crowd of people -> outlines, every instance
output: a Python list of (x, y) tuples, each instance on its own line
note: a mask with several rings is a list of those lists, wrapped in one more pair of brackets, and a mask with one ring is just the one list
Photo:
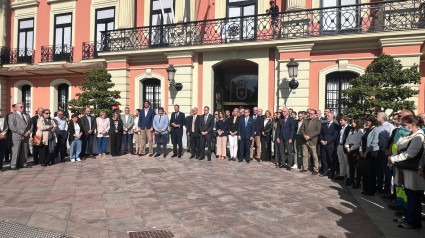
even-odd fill
[[(425, 113), (416, 116), (410, 109), (394, 114), (391, 123), (386, 113), (382, 112), (362, 118), (349, 118), (341, 114), (335, 116), (330, 109), (325, 109), (323, 117), (321, 111), (313, 109), (297, 112), (285, 107), (273, 113), (254, 107), (252, 111), (247, 108), (236, 108), (232, 111), (216, 111), (210, 114), (210, 107), (204, 106), (202, 114), (198, 113), (198, 108), (193, 108), (187, 118), (177, 104), (170, 116), (166, 115), (164, 108), (159, 107), (157, 115), (146, 100), (144, 108), (135, 110), (135, 115), (130, 113), (130, 108), (126, 107), (123, 114), (115, 111), (110, 119), (105, 112), (100, 112), (97, 118), (91, 114), (91, 108), (86, 108), (84, 114), (75, 113), (70, 116), (61, 107), (52, 118), (50, 109), (39, 108), (33, 118), (24, 113), (24, 104), (20, 103), (13, 105), (14, 112), (0, 118), (0, 167), (3, 171), (3, 160), (10, 163), (11, 170), (31, 167), (27, 160), (30, 148), (33, 158), (33, 165), (50, 166), (58, 160), (65, 162), (69, 148), (69, 161), (78, 162), (88, 158), (100, 158), (107, 157), (107, 144), (110, 139), (110, 156), (115, 157), (129, 153), (141, 156), (158, 157), (167, 157), (167, 145), (170, 137), (172, 145), (172, 158), (176, 157), (181, 158), (183, 151), (183, 133), (187, 135), (187, 153), (194, 159), (211, 161), (213, 152), (218, 160), (236, 161), (249, 163), (254, 160), (258, 162), (267, 161), (273, 162), (277, 168), (283, 168), (289, 171), (297, 168), (300, 172), (344, 182), (346, 186), (363, 189), (362, 195), (371, 196), (378, 192), (395, 201), (393, 205), (406, 208), (405, 217), (394, 219), (401, 228), (421, 228), (421, 202), (425, 188), (425, 177), (422, 169), (425, 163), (424, 148), (425, 128), (424, 123)], [(93, 151), (93, 141), (97, 139), (97, 157)], [(157, 149), (154, 154), (154, 143)]]

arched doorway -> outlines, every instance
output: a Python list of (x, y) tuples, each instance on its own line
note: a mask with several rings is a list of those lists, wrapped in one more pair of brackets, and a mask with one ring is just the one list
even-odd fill
[(64, 106), (63, 107), (66, 112), (68, 109), (69, 93), (68, 95), (69, 89), (69, 85), (65, 83), (58, 85), (58, 97), (57, 99), (58, 103), (58, 107), (60, 106)]
[(233, 61), (227, 61), (215, 66), (214, 69), (214, 110), (233, 110), (233, 108), (242, 106), (242, 107), (251, 109), (258, 104), (258, 64), (244, 60), (235, 60)]
[(359, 74), (354, 72), (348, 71), (339, 71), (337, 72), (333, 72), (326, 75), (326, 89), (325, 108), (329, 108), (335, 114), (341, 113), (345, 109), (339, 102), (342, 96), (340, 92), (351, 87), (349, 81), (359, 76)]
[[(148, 101), (150, 102), (151, 106), (151, 108), (153, 108), (156, 114), (158, 111), (158, 109), (161, 105), (161, 84), (160, 80), (154, 78), (150, 78), (143, 81), (142, 80), (143, 88), (143, 102)], [(143, 104), (144, 103), (140, 104), (143, 105)]]

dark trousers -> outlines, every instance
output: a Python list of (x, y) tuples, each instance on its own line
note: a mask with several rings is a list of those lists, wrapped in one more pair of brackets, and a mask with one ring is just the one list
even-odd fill
[(217, 132), (215, 131), (212, 132), (211, 143), (211, 149), (212, 147), (211, 152), (212, 152), (216, 153), (216, 149), (217, 137)]
[(167, 134), (155, 133), (155, 142), (157, 145), (157, 152), (156, 152), (159, 156), (161, 153), (161, 147), (162, 145), (163, 154), (166, 155), (167, 153)]
[[(359, 184), (360, 180), (360, 174), (359, 172), (357, 160), (358, 150), (354, 151), (350, 151), (347, 156), (349, 165), (349, 170), (350, 180), (354, 182), (355, 181), (354, 179), (356, 176), (356, 183)], [(355, 173), (357, 173), (356, 175), (355, 177)]]
[[(8, 133), (7, 136), (6, 140), (5, 157), (5, 162), (9, 162), (11, 161), (12, 151), (12, 142), (11, 135), (12, 137), (11, 133)], [(38, 161), (38, 156), (37, 159)]]
[(133, 134), (123, 134), (124, 151), (124, 153), (127, 153), (129, 151), (132, 155), (133, 153)]
[(121, 134), (111, 134), (110, 136), (111, 144), (110, 142), (111, 150), (111, 155), (114, 156), (119, 156), (121, 155), (122, 139), (123, 135)]
[(363, 181), (363, 190), (370, 194), (375, 194), (376, 190), (376, 167), (377, 163), (376, 160), (378, 160), (378, 151), (374, 151), (370, 152), (367, 152), (366, 160), (367, 159), (369, 163), (369, 172), (366, 174), (364, 174)]
[[(416, 228), (420, 228), (422, 224), (421, 213), (422, 210), (421, 199), (424, 194), (424, 190), (413, 190), (405, 188), (405, 191), (407, 198), (406, 216), (405, 218), (408, 224)], [(423, 179), (419, 177), (418, 175), (418, 179)]]
[(66, 154), (67, 148), (67, 142), (68, 132), (66, 131), (59, 131), (61, 132), (57, 134), (57, 141), (55, 155), (59, 155), (61, 161), (65, 161)]
[(280, 141), (279, 146), (280, 154), (280, 158), (278, 158), (281, 164), (287, 163), (288, 166), (292, 167), (294, 162), (294, 157), (292, 151), (292, 142), (290, 145), (289, 141), (287, 141), (281, 138)]
[(3, 162), (6, 150), (6, 139), (0, 139), (0, 171), (3, 167)]
[(191, 135), (187, 135), (187, 152), (191, 152)]
[[(206, 153), (208, 158), (211, 158), (211, 154), (213, 150), (212, 145), (212, 137), (213, 137), (212, 133), (208, 133), (210, 134), (202, 135), (200, 137), (200, 158), (204, 158)], [(207, 146), (208, 148), (207, 153), (205, 147)]]
[(261, 160), (264, 161), (271, 161), (271, 137), (269, 136), (261, 136)]
[(39, 147), (38, 145), (39, 151), (39, 163), (43, 165), (44, 163), (44, 165), (48, 164), (52, 164), (52, 166), (55, 162), (55, 154), (54, 152), (52, 153), (49, 152), (49, 146), (47, 145), (40, 145)]
[[(181, 130), (174, 130), (171, 134), (171, 138), (173, 146), (173, 154), (181, 155), (182, 153), (182, 141), (183, 131)], [(178, 145), (178, 150), (177, 148)]]
[(274, 144), (274, 161), (275, 163), (280, 162), (280, 150), (279, 145), (275, 139)]
[(83, 138), (82, 148), (81, 155), (82, 157), (85, 153), (87, 147), (88, 149), (88, 156), (92, 156), (93, 154), (93, 146), (94, 136), (93, 131), (91, 135), (84, 135)]
[(245, 159), (247, 161), (249, 161), (251, 159), (250, 156), (250, 149), (252, 141), (249, 139), (241, 139), (239, 142), (239, 152), (240, 150), (239, 156), (240, 154), (239, 160), (241, 161)]
[(376, 172), (377, 174), (377, 187), (378, 189), (382, 189), (384, 184), (384, 189), (386, 190), (390, 190), (391, 188), (392, 171), (390, 169), (388, 165), (388, 158), (385, 154), (385, 151), (379, 151), (378, 154), (378, 159), (376, 160), (377, 164), (376, 166), (377, 170)]
[[(39, 164), (39, 146), (33, 146), (33, 160), (35, 165)], [(7, 157), (8, 157), (8, 153), (7, 152), (6, 157)], [(7, 161), (8, 158), (7, 158), (6, 158)]]
[(331, 157), (330, 158), (330, 165), (329, 163), (330, 171), (330, 175), (333, 176), (336, 174), (337, 175), (339, 175), (339, 162), (337, 153), (337, 149), (335, 148), (333, 153)]
[[(323, 168), (323, 173), (326, 175), (330, 174), (329, 173), (329, 168), (330, 166), (332, 171), (332, 165), (331, 163), (333, 159), (334, 156), (335, 158), (335, 149), (331, 147), (327, 147), (323, 146), (322, 145), (320, 155), (321, 153), (321, 157)], [(331, 175), (333, 175), (332, 172)]]
[(296, 140), (294, 141), (295, 147), (294, 145), (296, 152), (297, 164), (299, 167), (303, 166), (303, 152), (302, 145), (306, 142), (303, 136), (301, 135), (296, 135)]
[(191, 156), (194, 156), (199, 157), (200, 153), (200, 137), (198, 136), (191, 135), (190, 138), (190, 147)]

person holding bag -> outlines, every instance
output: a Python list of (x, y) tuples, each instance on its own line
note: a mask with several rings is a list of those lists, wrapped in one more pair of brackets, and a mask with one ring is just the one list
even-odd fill
[(423, 170), (420, 165), (420, 161), (425, 161), (425, 155), (423, 154), (424, 140), (425, 136), (423, 131), (418, 129), (425, 125), (423, 119), (413, 115), (409, 115), (402, 118), (402, 124), (405, 130), (412, 131), (407, 135), (399, 139), (397, 143), (397, 153), (389, 158), (388, 160), (390, 167), (395, 166), (396, 168), (396, 175), (394, 181), (395, 185), (404, 185), (407, 200), (406, 215), (404, 219), (398, 218), (393, 220), (400, 223), (397, 227), (408, 229), (420, 228), (422, 223), (421, 214), (422, 207), (421, 204), (421, 199), (424, 193), (425, 187), (425, 179), (422, 178), (420, 174)]
[(40, 164), (44, 167), (48, 166), (55, 164), (55, 153), (57, 139), (55, 133), (57, 126), (54, 120), (52, 120), (50, 116), (51, 114), (50, 110), (44, 108), (43, 113), (43, 117), (40, 117), (37, 122), (37, 129), (36, 136), (41, 137), (42, 142), (39, 147), (39, 160)]

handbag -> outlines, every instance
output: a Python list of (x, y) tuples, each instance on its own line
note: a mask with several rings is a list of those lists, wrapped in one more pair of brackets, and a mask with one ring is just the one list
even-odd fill
[[(422, 158), (424, 149), (424, 146), (422, 146), (420, 150), (416, 156), (412, 158), (409, 158), (403, 161), (393, 163), (395, 164), (393, 165), (400, 169), (410, 170), (413, 171), (417, 171), (419, 166), (419, 164)], [(400, 150), (400, 153), (407, 151), (407, 150), (409, 147), (412, 140), (410, 140), (408, 144), (407, 148)]]
[(33, 139), (33, 145), (40, 146), (42, 143), (42, 138), (39, 136), (35, 135)]

